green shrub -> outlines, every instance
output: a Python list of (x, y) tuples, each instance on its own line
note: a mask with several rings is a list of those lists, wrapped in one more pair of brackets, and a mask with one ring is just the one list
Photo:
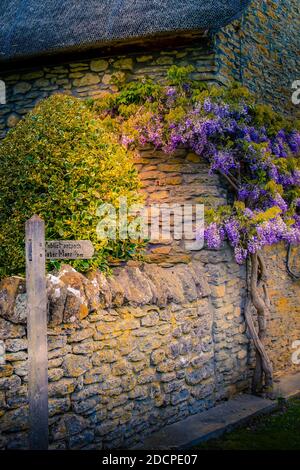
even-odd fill
[(138, 193), (139, 181), (132, 162), (132, 154), (119, 143), (116, 134), (106, 126), (104, 121), (96, 117), (94, 112), (83, 102), (76, 98), (64, 95), (54, 95), (42, 102), (10, 131), (0, 145), (0, 276), (24, 273), (24, 225), (26, 220), (36, 213), (45, 219), (47, 239), (88, 239), (93, 242), (97, 255), (91, 260), (69, 262), (76, 268), (83, 271), (93, 267), (106, 267), (109, 257), (125, 259), (132, 256), (138, 246), (126, 241), (101, 241), (97, 239), (96, 228), (99, 219), (96, 215), (96, 210), (101, 203), (106, 202), (116, 204), (119, 196), (127, 196), (129, 204), (140, 200)]

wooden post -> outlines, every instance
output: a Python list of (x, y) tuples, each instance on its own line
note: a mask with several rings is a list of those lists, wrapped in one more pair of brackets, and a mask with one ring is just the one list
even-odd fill
[(35, 214), (31, 219), (26, 222), (25, 233), (26, 231), (26, 279), (28, 302), (28, 317), (27, 321), (29, 381), (28, 385), (29, 403), (30, 449), (43, 450), (48, 449), (48, 371), (47, 348), (47, 302), (45, 268), (45, 225), (43, 220)]

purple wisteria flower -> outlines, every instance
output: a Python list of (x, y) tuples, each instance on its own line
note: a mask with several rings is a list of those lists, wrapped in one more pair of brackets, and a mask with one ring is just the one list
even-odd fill
[(235, 161), (234, 157), (231, 153), (224, 151), (216, 151), (214, 155), (213, 156), (211, 165), (210, 169), (210, 173), (212, 173), (216, 171), (220, 171), (225, 174), (228, 174), (231, 169), (235, 169), (239, 166), (238, 162)]
[(283, 213), (287, 212), (288, 208), (288, 204), (287, 203), (279, 193), (277, 193), (272, 199), (271, 197), (269, 203), (269, 207), (271, 207), (276, 206), (280, 208), (282, 212)]
[(240, 246), (236, 246), (238, 247), (235, 247), (234, 252), (235, 258), (237, 263), (239, 264), (243, 264), (247, 258), (248, 254), (248, 250)]
[(208, 98), (206, 98), (203, 105), (203, 108), (206, 113), (211, 113), (213, 110), (213, 105), (210, 99)]
[(295, 154), (299, 154), (300, 152), (300, 132), (294, 131), (293, 130), (289, 136), (288, 135), (287, 141), (291, 151)]
[(244, 211), (244, 215), (250, 219), (252, 219), (253, 215), (254, 215), (254, 213), (250, 208), (246, 208)]
[(128, 136), (123, 134), (121, 138), (121, 144), (127, 147), (132, 143), (135, 141), (134, 137)]
[(228, 238), (230, 242), (233, 247), (237, 246), (240, 240), (240, 226), (237, 220), (233, 219), (232, 219), (225, 223), (225, 230)]
[(247, 244), (248, 251), (250, 254), (254, 254), (258, 252), (262, 247), (263, 246), (261, 242), (260, 241), (257, 236), (252, 236), (248, 242), (248, 246)]
[(174, 97), (176, 96), (177, 92), (175, 87), (168, 87), (166, 91), (166, 96), (169, 97)]
[(205, 229), (204, 233), (204, 237), (207, 243), (208, 248), (213, 249), (219, 249), (221, 246), (224, 239), (224, 235), (223, 231), (221, 231), (216, 223), (212, 223)]

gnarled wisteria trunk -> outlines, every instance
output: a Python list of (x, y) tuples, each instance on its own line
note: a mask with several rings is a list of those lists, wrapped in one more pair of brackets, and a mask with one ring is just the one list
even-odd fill
[[(271, 395), (273, 387), (273, 369), (272, 364), (267, 354), (265, 347), (265, 343), (267, 324), (267, 318), (269, 311), (270, 304), (266, 282), (267, 280), (266, 269), (263, 257), (261, 253), (255, 253), (250, 256), (251, 265), (250, 272), (248, 279), (248, 294), (245, 307), (245, 317), (249, 332), (254, 344), (256, 351), (256, 362), (252, 384), (252, 393), (257, 394), (262, 394)], [(253, 306), (257, 313), (257, 329), (253, 317)]]

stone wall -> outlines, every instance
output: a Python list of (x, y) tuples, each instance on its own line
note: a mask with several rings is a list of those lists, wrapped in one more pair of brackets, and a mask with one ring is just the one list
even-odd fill
[(0, 79), (4, 80), (6, 85), (7, 105), (0, 105), (0, 139), (9, 128), (15, 126), (19, 119), (35, 106), (38, 101), (54, 93), (68, 93), (81, 98), (92, 97), (96, 98), (108, 92), (116, 91), (116, 86), (111, 83), (111, 74), (120, 73), (129, 81), (147, 76), (153, 77), (159, 81), (166, 77), (166, 71), (174, 64), (181, 66), (194, 65), (195, 69), (193, 76), (194, 80), (215, 81), (217, 70), (211, 40), (207, 38), (200, 40), (196, 40), (193, 46), (186, 47), (182, 46), (175, 50), (171, 43), (167, 49), (159, 51), (149, 51), (145, 53), (135, 53), (118, 56), (101, 57), (101, 55), (88, 60), (83, 57), (75, 62), (32, 67), (28, 69), (5, 72), (0, 72)]
[[(91, 273), (87, 278), (65, 265), (56, 275), (48, 275), (49, 314), (48, 325), (49, 365), (49, 403), (51, 448), (88, 448), (127, 447), (134, 444), (139, 438), (167, 424), (211, 406), (219, 399), (227, 397), (248, 385), (247, 351), (248, 341), (244, 334), (238, 295), (234, 294), (227, 313), (222, 297), (225, 291), (218, 282), (219, 269), (211, 265), (212, 287), (207, 284), (204, 266), (198, 262), (187, 265), (179, 264), (172, 268), (164, 268), (149, 264), (116, 268), (112, 277), (106, 278), (101, 273)], [(0, 368), (0, 412), (1, 448), (27, 448), (27, 379), (26, 298), (24, 282), (21, 278), (9, 278), (1, 282), (1, 306), (0, 329), (5, 362)], [(222, 271), (222, 282), (228, 282), (225, 267)], [(228, 283), (228, 293), (238, 288)]]
[[(140, 439), (163, 426), (210, 407), (219, 401), (249, 389), (255, 352), (247, 336), (243, 313), (245, 294), (245, 268), (236, 264), (228, 247), (217, 252), (204, 249), (194, 255), (194, 260), (188, 264), (180, 263), (165, 267), (154, 264), (134, 262), (114, 269), (112, 276), (106, 277), (98, 272), (83, 276), (68, 266), (63, 266), (60, 271), (47, 276), (49, 305), (48, 328), (50, 447), (75, 449), (129, 447), (137, 443)], [(27, 312), (25, 283), (22, 278), (15, 277), (2, 280), (0, 286), (0, 448), (28, 448), (27, 358), (26, 316)], [(292, 342), (300, 337), (299, 285), (288, 277), (284, 268), (284, 247), (279, 250), (270, 250), (267, 258), (268, 270), (272, 275), (269, 281), (272, 303), (268, 329), (268, 349), (277, 376), (300, 367), (291, 364)]]
[[(268, 327), (267, 348), (274, 367), (275, 374), (283, 374), (289, 371), (299, 371), (299, 365), (292, 363), (291, 357), (295, 349), (292, 349), (293, 342), (300, 339), (300, 281), (293, 280), (287, 275), (286, 266), (286, 247), (283, 245), (266, 249), (265, 256), (269, 278), (268, 283), (269, 293), (271, 300), (271, 309)], [(299, 247), (295, 247), (292, 252), (291, 263), (294, 272), (300, 274), (300, 266)]]
[[(145, 199), (145, 205), (149, 208), (154, 205), (158, 206), (166, 203), (171, 206), (177, 204), (184, 213), (184, 205), (188, 204), (195, 208), (196, 204), (202, 204), (206, 207), (215, 207), (226, 204), (228, 197), (225, 183), (216, 175), (209, 175), (209, 166), (205, 161), (195, 154), (184, 149), (178, 149), (170, 156), (161, 151), (149, 148), (141, 150), (135, 154), (135, 165), (138, 171), (141, 182), (141, 191)], [(151, 240), (147, 247), (147, 262), (161, 263), (165, 266), (173, 265), (179, 262), (189, 263), (197, 253), (187, 249), (186, 240), (182, 239), (175, 240), (173, 236), (174, 222), (171, 218), (170, 225), (172, 230), (170, 240), (163, 240), (161, 236), (158, 240)], [(195, 212), (192, 220), (195, 222)]]
[(253, 0), (248, 9), (241, 19), (228, 26), (216, 35), (216, 60), (220, 68), (220, 74), (223, 79), (241, 81), (256, 94), (258, 98), (280, 110), (299, 118), (300, 114), (300, 107), (292, 104), (292, 83), (300, 78), (300, 63), (299, 59), (300, 45), (300, 4), (298, 0)]

